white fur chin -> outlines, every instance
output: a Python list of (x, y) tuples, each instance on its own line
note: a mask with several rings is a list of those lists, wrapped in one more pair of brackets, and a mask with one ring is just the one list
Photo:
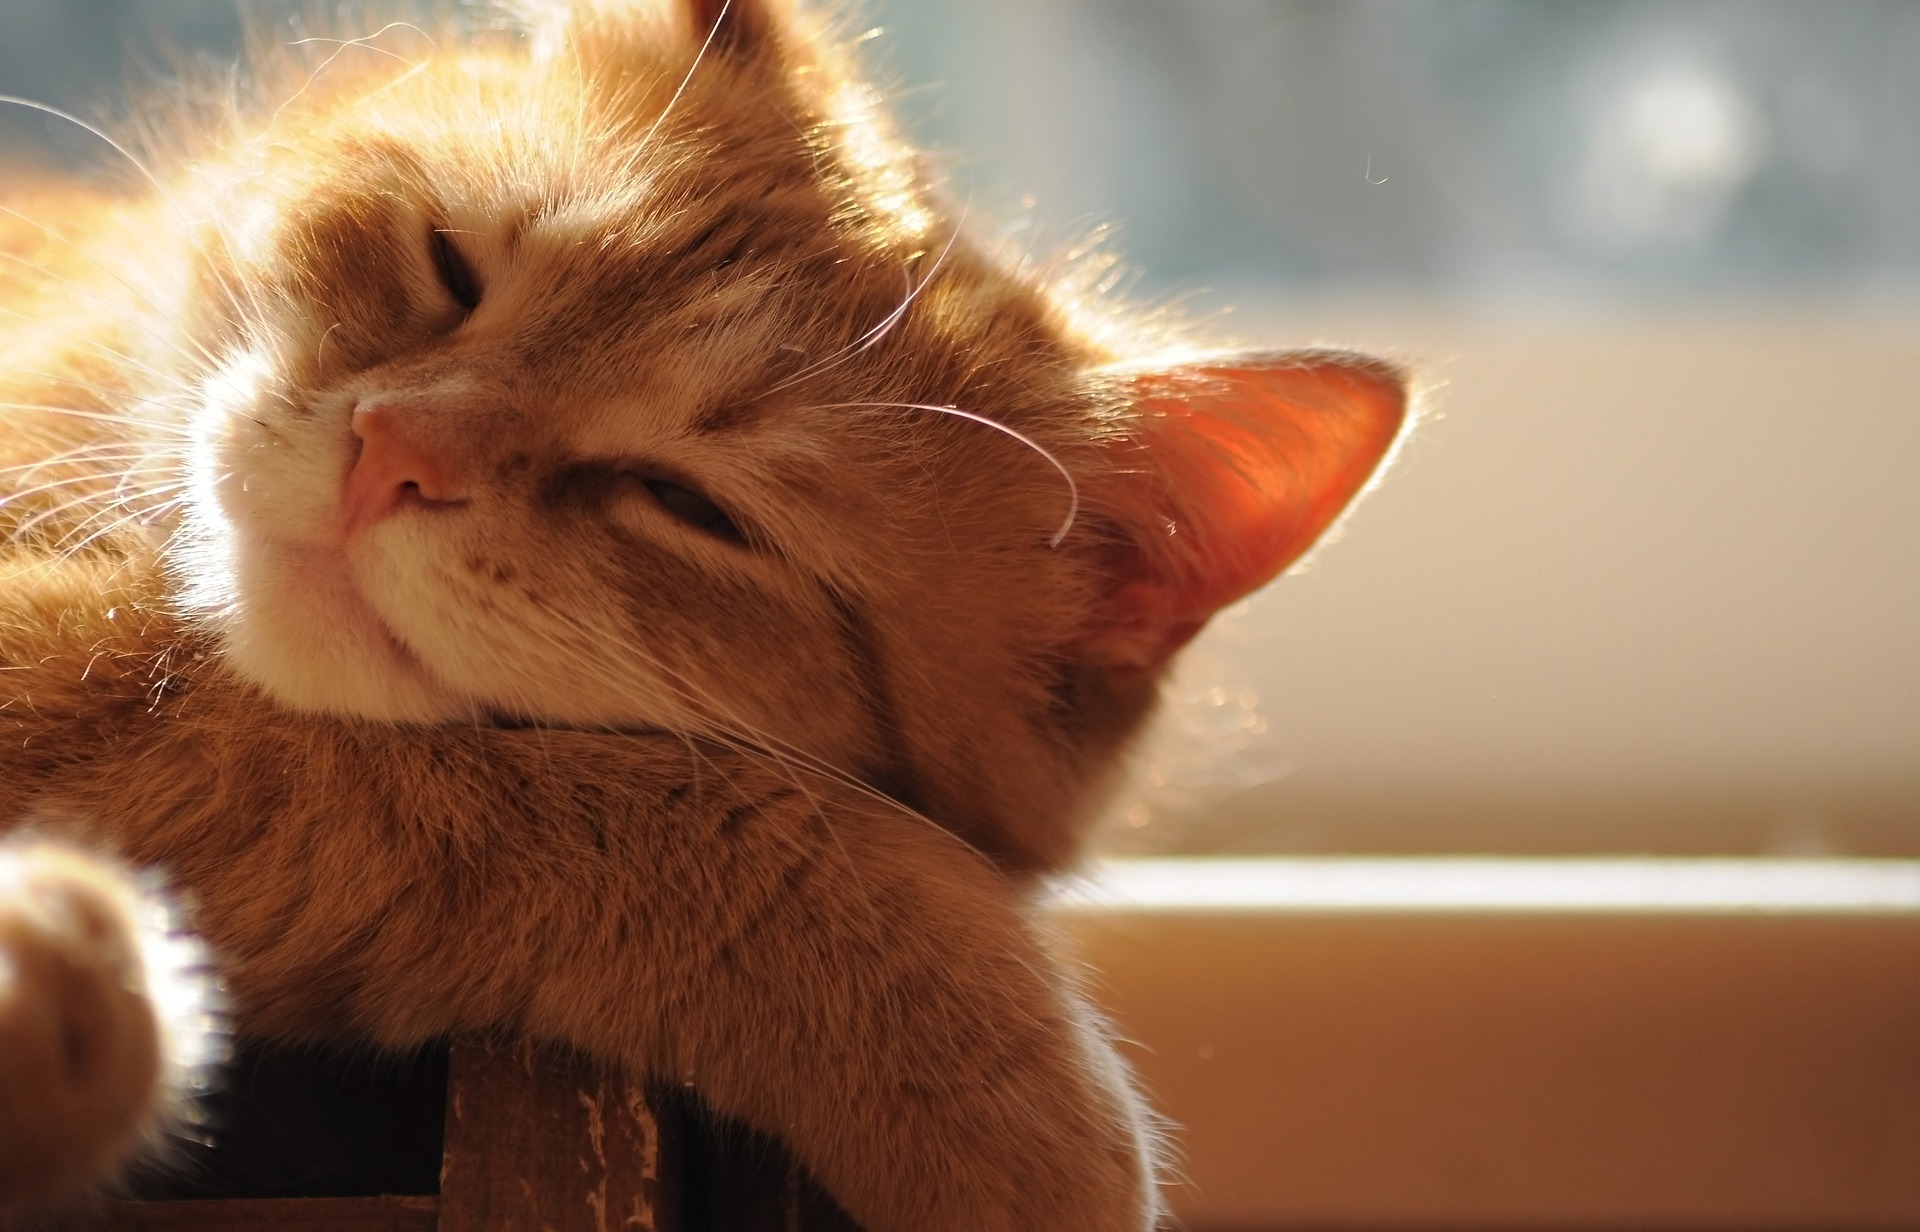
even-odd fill
[(366, 628), (360, 621), (341, 620), (318, 605), (308, 610), (288, 610), (295, 605), (257, 600), (231, 613), (223, 625), (227, 662), (242, 676), (282, 702), (298, 709), (334, 713), (392, 722), (439, 722), (472, 716), (473, 708), (425, 676), (415, 659), (382, 630)]
[(231, 533), (216, 547), (207, 544), (186, 566), (199, 575), (188, 587), (189, 600), (198, 597), (223, 641), (226, 660), (239, 675), (293, 708), (396, 722), (441, 722), (472, 717), (476, 710), (470, 701), (435, 678), (393, 633), (357, 589), (344, 563), (321, 550), (270, 545)]
[(472, 708), (431, 676), (419, 660), (382, 621), (341, 570), (336, 577), (285, 577), (289, 570), (282, 564), (268, 585), (242, 583), (243, 592), (256, 597), (241, 604), (227, 638), (229, 660), (239, 672), (291, 706), (388, 721), (438, 722), (472, 715)]

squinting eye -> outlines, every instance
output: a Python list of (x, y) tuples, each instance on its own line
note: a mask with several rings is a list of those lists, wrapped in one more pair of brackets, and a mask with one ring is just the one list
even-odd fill
[(639, 482), (664, 510), (686, 525), (718, 538), (737, 544), (745, 544), (745, 538), (725, 512), (703, 495), (678, 483), (658, 478), (644, 478)]
[(482, 296), (481, 285), (471, 266), (463, 256), (446, 231), (435, 228), (431, 233), (431, 250), (436, 271), (443, 287), (465, 312), (470, 313), (478, 306)]

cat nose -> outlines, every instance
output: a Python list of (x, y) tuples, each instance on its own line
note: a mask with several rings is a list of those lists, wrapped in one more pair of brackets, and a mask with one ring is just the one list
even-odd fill
[(344, 532), (349, 535), (406, 505), (450, 507), (465, 503), (466, 490), (454, 468), (418, 441), (418, 425), (409, 430), (405, 414), (389, 404), (372, 401), (358, 405), (351, 416), (351, 431), (359, 442), (359, 452), (348, 474), (342, 501)]

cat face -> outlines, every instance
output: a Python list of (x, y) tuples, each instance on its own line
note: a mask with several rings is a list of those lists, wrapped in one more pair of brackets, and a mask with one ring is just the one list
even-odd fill
[[(234, 242), (231, 352), (204, 403), (199, 467), (229, 595), (223, 618), (231, 661), (285, 702), (385, 719), (446, 720), (493, 714), (576, 724), (694, 728), (713, 721), (840, 753), (861, 740), (858, 611), (927, 545), (928, 519), (910, 511), (929, 496), (969, 530), (954, 563), (998, 567), (1044, 541), (1065, 510), (1065, 488), (1036, 482), (1018, 444), (924, 422), (928, 414), (855, 403), (949, 400), (956, 391), (901, 371), (891, 338), (860, 348), (939, 255), (889, 217), (844, 218), (845, 188), (821, 181), (815, 145), (791, 124), (799, 100), (770, 98), (757, 119), (730, 115), (738, 94), (770, 90), (752, 71), (716, 57), (657, 128), (619, 92), (631, 80), (654, 85), (689, 67), (671, 30), (655, 55), (597, 81), (563, 64), (519, 65), (521, 99), (495, 97), (497, 60), (453, 59), (419, 90), (330, 114), (301, 142), (291, 175), (277, 161), (253, 172), (246, 192), (280, 179)], [(943, 450), (1004, 470), (1008, 489), (989, 514), (939, 493)], [(963, 329), (920, 330), (919, 367), (931, 350), (951, 381), (967, 367)]]
[[(188, 601), (217, 632), (232, 668), (286, 705), (393, 722), (510, 721), (716, 734), (836, 767), (932, 813), (995, 818), (1078, 794), (1148, 706), (1157, 669), (1212, 611), (1285, 566), (1368, 478), (1398, 431), (1403, 403), (1393, 373), (1344, 358), (1130, 370), (1076, 322), (1081, 306), (992, 262), (942, 219), (830, 49), (751, 5), (730, 16), (604, 3), (566, 6), (537, 24), (530, 44), (438, 54), (414, 70), (313, 82), (202, 174), (208, 216), (192, 327), (214, 363), (193, 411), (189, 526), (176, 560)], [(1299, 425), (1302, 404), (1337, 431)]]

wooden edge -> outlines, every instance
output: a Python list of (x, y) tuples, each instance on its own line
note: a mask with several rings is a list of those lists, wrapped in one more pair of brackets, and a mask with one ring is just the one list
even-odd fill
[(542, 1232), (546, 1229), (617, 1227), (635, 1232), (669, 1232), (679, 1226), (678, 1164), (643, 1083), (628, 1077), (616, 1066), (597, 1062), (565, 1048), (531, 1040), (473, 1036), (456, 1039), (451, 1048), (439, 1225), (446, 1232)]
[(142, 1202), (110, 1201), (102, 1204), (98, 1219), (85, 1226), (104, 1232), (258, 1232), (269, 1227), (277, 1232), (437, 1232), (439, 1199), (428, 1196), (381, 1196), (375, 1197)]

